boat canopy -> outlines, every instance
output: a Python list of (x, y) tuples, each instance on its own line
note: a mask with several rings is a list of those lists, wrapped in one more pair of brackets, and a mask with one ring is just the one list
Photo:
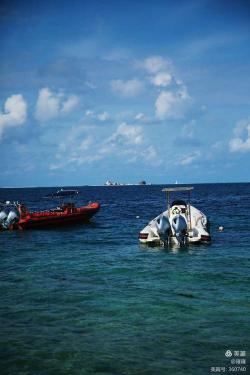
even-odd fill
[[(185, 202), (181, 201), (185, 204), (184, 205), (189, 206), (189, 212), (190, 210), (190, 201), (191, 191), (195, 188), (191, 186), (184, 186), (182, 187), (171, 187), (162, 189), (163, 192), (166, 192), (167, 196), (167, 206), (169, 210), (171, 206), (170, 203), (170, 193), (175, 192), (188, 192), (188, 205)], [(176, 202), (175, 204), (177, 204)], [(173, 206), (173, 203), (172, 204)]]
[(79, 192), (76, 190), (66, 190), (60, 189), (62, 190), (56, 191), (58, 192), (53, 195), (56, 197), (65, 197), (74, 196), (78, 194)]
[(61, 189), (59, 190), (55, 193), (49, 194), (44, 197), (47, 198), (62, 198), (67, 197), (71, 198), (77, 195), (78, 195), (79, 192), (76, 190), (67, 190)]

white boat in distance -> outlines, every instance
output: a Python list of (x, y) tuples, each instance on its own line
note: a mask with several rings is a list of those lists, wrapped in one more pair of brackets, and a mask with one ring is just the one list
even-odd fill
[[(147, 226), (139, 233), (139, 242), (153, 246), (157, 246), (162, 245), (162, 246), (174, 244), (181, 246), (186, 245), (189, 243), (209, 243), (211, 240), (209, 229), (209, 222), (205, 214), (190, 204), (191, 192), (194, 187), (172, 187), (161, 190), (167, 193), (167, 210), (163, 212), (155, 218), (149, 222)], [(170, 193), (174, 193), (177, 192), (188, 192), (188, 201), (180, 200), (174, 200), (170, 203)]]

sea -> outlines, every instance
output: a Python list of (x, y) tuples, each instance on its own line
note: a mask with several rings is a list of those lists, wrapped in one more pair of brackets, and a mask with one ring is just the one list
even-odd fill
[[(250, 183), (231, 183), (227, 184), (195, 184), (190, 202), (210, 218), (212, 244), (192, 245), (181, 248), (146, 247), (139, 244), (138, 233), (149, 221), (166, 208), (166, 198), (162, 190), (166, 185), (124, 186), (87, 186), (69, 187), (78, 189), (78, 205), (99, 200), (102, 209), (88, 223), (50, 229), (0, 232), (0, 375), (21, 375), (203, 375), (221, 372), (250, 373), (250, 237)], [(32, 210), (51, 208), (57, 204), (42, 197), (59, 189), (55, 188), (0, 188), (0, 201), (22, 201)], [(218, 231), (218, 226), (224, 226), (224, 231)]]

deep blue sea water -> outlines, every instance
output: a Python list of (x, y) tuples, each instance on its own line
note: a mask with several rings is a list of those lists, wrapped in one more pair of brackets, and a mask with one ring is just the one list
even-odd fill
[[(192, 195), (192, 203), (210, 217), (211, 225), (212, 245), (195, 245), (180, 249), (147, 248), (138, 244), (138, 233), (148, 222), (165, 209), (166, 201), (161, 186), (79, 187), (79, 203), (98, 200), (102, 205), (101, 210), (89, 223), (56, 229), (0, 232), (0, 282), (1, 292), (0, 315), (0, 374), (41, 375), (93, 375), (201, 375), (210, 374), (213, 367), (229, 367), (232, 358), (245, 352), (249, 363), (250, 339), (249, 325), (250, 321), (250, 247), (249, 243), (250, 223), (250, 184), (197, 184)], [(22, 189), (0, 189), (0, 200), (17, 200), (25, 202), (30, 209), (41, 209), (52, 204), (41, 197), (56, 190), (52, 188), (26, 188)], [(225, 357), (225, 350), (231, 350), (234, 355), (230, 358)], [(216, 231), (219, 225), (224, 225), (224, 232)]]

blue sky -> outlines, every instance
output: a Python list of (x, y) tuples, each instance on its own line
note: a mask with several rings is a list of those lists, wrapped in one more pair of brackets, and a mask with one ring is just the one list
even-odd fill
[(79, 1), (8, 1), (0, 2), (0, 147), (1, 165), (0, 186), (46, 186), (102, 184), (108, 179), (116, 181), (133, 183), (143, 180), (154, 183), (183, 183), (249, 181), (250, 127), (250, 11), (247, 1), (138, 1)]

